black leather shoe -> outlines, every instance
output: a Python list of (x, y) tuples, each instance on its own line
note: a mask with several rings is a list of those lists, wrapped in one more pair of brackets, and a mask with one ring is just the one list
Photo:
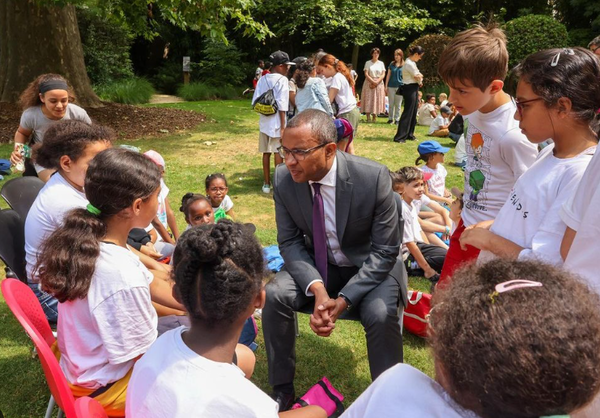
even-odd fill
[(399, 139), (399, 140), (394, 139), (393, 141), (397, 143), (404, 143), (407, 142), (403, 139)]
[(279, 407), (279, 412), (283, 412), (289, 410), (293, 404), (295, 400), (295, 392), (287, 393), (279, 391), (275, 391), (269, 396), (277, 403)]

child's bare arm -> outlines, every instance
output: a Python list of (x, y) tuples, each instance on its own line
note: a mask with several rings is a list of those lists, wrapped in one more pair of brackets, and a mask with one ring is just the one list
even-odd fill
[(231, 218), (235, 220), (236, 215), (235, 214), (233, 209), (231, 209), (225, 213), (227, 214), (227, 215), (231, 217)]
[(450, 204), (452, 203), (452, 200), (448, 198), (442, 197), (435, 195), (429, 191), (429, 189), (427, 183), (425, 183), (424, 188), (424, 194), (431, 200), (435, 202), (440, 202)]
[[(442, 206), (435, 202), (431, 202), (430, 207), (434, 212), (440, 214), (444, 220), (445, 225), (450, 228), (451, 228), (452, 224), (452, 222), (449, 216), (449, 211), (442, 207)], [(451, 199), (446, 199), (449, 200)]]
[(427, 279), (437, 274), (435, 270), (428, 264), (415, 242), (410, 242), (405, 244), (410, 253), (413, 257), (419, 266), (424, 272)]
[(170, 205), (168, 198), (165, 198), (165, 202), (167, 217), (167, 223), (173, 234), (175, 241), (178, 240), (179, 236), (179, 232), (175, 215)]
[(163, 239), (166, 242), (173, 244), (175, 244), (175, 242), (168, 232), (164, 226), (156, 216), (152, 221), (152, 224)]

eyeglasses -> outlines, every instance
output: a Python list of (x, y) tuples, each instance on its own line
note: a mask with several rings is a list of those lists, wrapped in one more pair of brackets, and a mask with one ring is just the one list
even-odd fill
[(304, 150), (300, 150), (294, 149), (295, 150), (290, 150), (282, 146), (277, 149), (280, 156), (285, 160), (288, 155), (290, 155), (298, 162), (302, 161), (313, 151), (328, 145), (328, 143), (324, 143), (317, 146)]
[(226, 187), (212, 187), (208, 189), (210, 190), (208, 191), (215, 192), (226, 192), (228, 188)]
[(529, 103), (541, 100), (543, 100), (542, 96), (537, 98), (521, 101), (514, 99), (513, 100), (517, 108), (518, 113), (521, 118), (523, 117), (523, 105)]

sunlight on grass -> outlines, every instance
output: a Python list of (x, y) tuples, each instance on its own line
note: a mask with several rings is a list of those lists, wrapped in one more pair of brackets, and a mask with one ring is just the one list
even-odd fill
[[(166, 161), (165, 181), (170, 189), (169, 201), (176, 214), (180, 230), (185, 229), (185, 222), (179, 210), (181, 197), (188, 191), (204, 192), (204, 180), (207, 175), (216, 172), (223, 172), (229, 180), (229, 193), (235, 205), (237, 220), (257, 225), (257, 235), (263, 245), (276, 244), (276, 229), (272, 196), (261, 193), (262, 179), (261, 156), (258, 152), (258, 115), (250, 109), (250, 100), (227, 101), (186, 102), (159, 106), (198, 111), (207, 115), (207, 121), (191, 132), (160, 138), (142, 138), (125, 143), (140, 147), (144, 151), (153, 149), (162, 154)], [(368, 385), (370, 378), (364, 333), (359, 322), (341, 320), (333, 335), (326, 339), (315, 336), (308, 326), (308, 316), (301, 314), (299, 318), (300, 336), (297, 341), (297, 363), (296, 391), (300, 395), (324, 375), (346, 396), (348, 406)], [(12, 316), (3, 300), (0, 298), (0, 380), (0, 408), (7, 418), (43, 416), (47, 402), (48, 393), (38, 360), (31, 358), (31, 343)], [(361, 124), (355, 144), (357, 154), (375, 160), (394, 170), (406, 165), (413, 165), (417, 156), (418, 141), (399, 144), (391, 142), (397, 126), (386, 124), (384, 117), (376, 124)], [(433, 376), (433, 361), (424, 340), (404, 333), (404, 361)], [(450, 139), (439, 139), (440, 144), (453, 148), (447, 155), (446, 167), (448, 171), (447, 187), (457, 186), (462, 188), (462, 171), (453, 165), (454, 145)], [(266, 359), (263, 340), (260, 334), (256, 371), (252, 381), (268, 392)], [(409, 288), (428, 292), (429, 282), (422, 278), (409, 278)], [(0, 144), (0, 158), (7, 158), (13, 146), (9, 144)], [(425, 141), (426, 127), (417, 127), (417, 138)], [(0, 207), (6, 209), (6, 205), (0, 198)], [(5, 276), (2, 268), (0, 279)]]

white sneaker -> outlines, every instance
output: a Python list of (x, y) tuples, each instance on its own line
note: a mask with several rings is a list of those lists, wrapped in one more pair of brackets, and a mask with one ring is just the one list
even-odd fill
[(266, 194), (270, 193), (271, 190), (270, 185), (266, 184), (265, 183), (262, 187), (262, 192), (264, 193), (268, 193)]

